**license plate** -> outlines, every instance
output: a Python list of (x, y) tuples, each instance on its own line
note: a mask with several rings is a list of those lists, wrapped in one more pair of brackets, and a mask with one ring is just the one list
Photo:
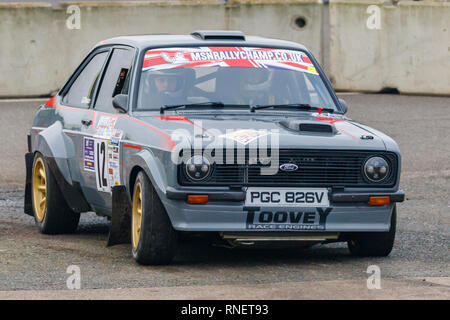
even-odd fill
[(248, 187), (246, 194), (245, 206), (285, 207), (329, 207), (328, 190), (325, 188), (269, 188), (262, 188)]

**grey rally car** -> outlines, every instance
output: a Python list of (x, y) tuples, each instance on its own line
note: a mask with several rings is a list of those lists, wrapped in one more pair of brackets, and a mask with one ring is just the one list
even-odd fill
[(102, 41), (96, 45), (57, 94), (39, 108), (28, 136), (28, 152), (25, 157), (27, 172), (25, 195), (25, 213), (33, 215), (40, 232), (48, 234), (67, 233), (76, 230), (81, 212), (93, 211), (111, 220), (108, 245), (131, 242), (133, 256), (140, 264), (166, 264), (174, 258), (180, 235), (193, 232), (212, 235), (232, 246), (242, 246), (295, 243), (301, 245), (346, 241), (352, 254), (360, 256), (386, 256), (392, 251), (396, 225), (396, 202), (404, 201), (404, 194), (399, 188), (401, 156), (397, 144), (383, 133), (348, 119), (346, 103), (337, 97), (324, 73), (310, 52), (302, 45), (291, 42), (245, 35), (238, 31), (197, 31), (189, 35), (143, 35), (118, 37)]

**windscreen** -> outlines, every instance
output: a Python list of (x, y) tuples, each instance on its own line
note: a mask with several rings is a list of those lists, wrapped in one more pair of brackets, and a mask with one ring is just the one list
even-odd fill
[(241, 47), (191, 47), (187, 48), (169, 48), (148, 50), (144, 57), (137, 104), (137, 110), (153, 110), (165, 106), (214, 102), (243, 107), (262, 105), (308, 104), (315, 107), (337, 109), (329, 93), (315, 67), (307, 55), (301, 51), (267, 48)]

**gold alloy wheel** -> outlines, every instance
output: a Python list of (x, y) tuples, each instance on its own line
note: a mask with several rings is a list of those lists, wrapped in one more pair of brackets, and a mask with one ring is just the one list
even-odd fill
[(141, 230), (142, 214), (142, 190), (141, 183), (137, 182), (134, 192), (133, 197), (132, 220), (132, 240), (133, 250), (137, 250), (139, 243), (140, 234)]
[(33, 203), (35, 215), (38, 222), (42, 222), (44, 220), (46, 208), (46, 202), (47, 192), (45, 167), (42, 158), (38, 157), (35, 162), (33, 170)]

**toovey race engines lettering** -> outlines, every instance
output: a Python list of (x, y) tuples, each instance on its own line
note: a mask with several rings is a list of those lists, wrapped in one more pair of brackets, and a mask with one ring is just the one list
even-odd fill
[(332, 210), (332, 208), (315, 208), (315, 211), (310, 210), (304, 211), (299, 211), (294, 209), (270, 211), (271, 210), (260, 210), (260, 208), (247, 208), (249, 207), (243, 209), (247, 212), (246, 229), (272, 229), (295, 230), (325, 230), (326, 219)]

